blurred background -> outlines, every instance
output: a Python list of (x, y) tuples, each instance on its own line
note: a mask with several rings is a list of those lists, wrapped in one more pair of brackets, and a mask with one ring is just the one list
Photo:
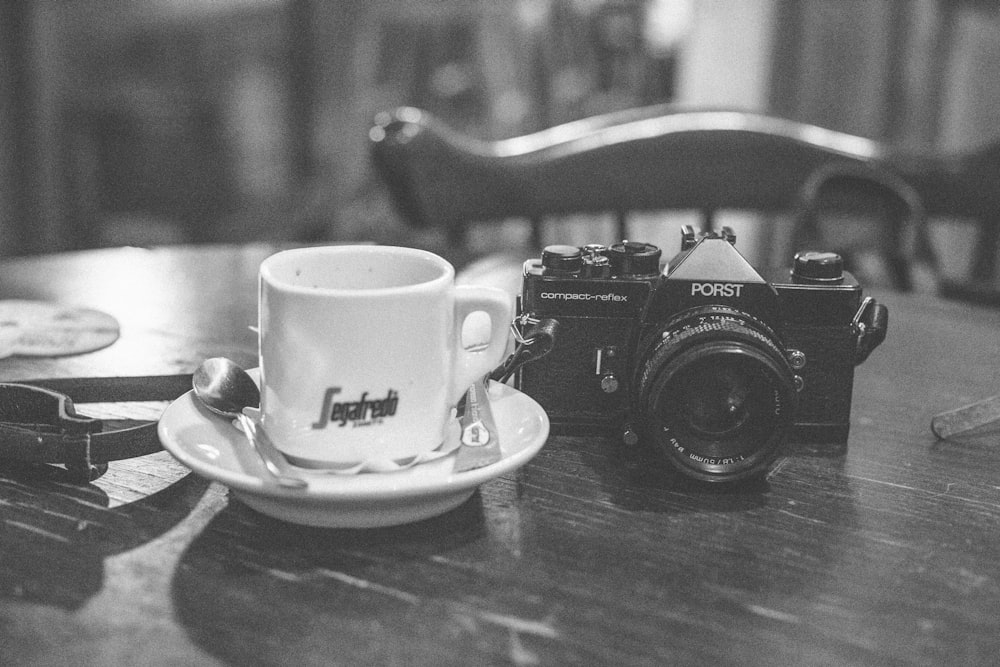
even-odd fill
[(1000, 8), (995, 1), (926, 0), (392, 0), (13, 0), (0, 5), (0, 256), (117, 245), (239, 241), (396, 240), (407, 237), (369, 163), (366, 134), (376, 113), (404, 104), (428, 109), (456, 128), (481, 138), (506, 138), (603, 112), (656, 103), (763, 111), (921, 151), (954, 152), (997, 140), (1000, 127)]

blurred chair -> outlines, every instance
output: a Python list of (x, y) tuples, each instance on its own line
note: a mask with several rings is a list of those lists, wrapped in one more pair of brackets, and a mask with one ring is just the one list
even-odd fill
[[(856, 252), (872, 250), (883, 258), (893, 288), (911, 289), (914, 262), (937, 265), (926, 231), (922, 190), (935, 180), (910, 181), (885, 149), (873, 141), (760, 114), (723, 111), (679, 111), (667, 106), (654, 106), (585, 119), (521, 137), (487, 143), (456, 133), (420, 109), (404, 108), (380, 116), (371, 132), (373, 160), (401, 214), (414, 226), (446, 228), (451, 245), (462, 249), (479, 224), (516, 217), (531, 221), (530, 243), (536, 251), (543, 241), (545, 220), (554, 216), (610, 212), (617, 218), (617, 238), (593, 238), (594, 242), (609, 243), (629, 237), (629, 215), (642, 210), (693, 209), (702, 212), (702, 228), (712, 229), (718, 211), (790, 212), (793, 222), (778, 240), (775, 229), (764, 229), (763, 249), (769, 250), (779, 241), (794, 250), (810, 247), (841, 251), (849, 265)], [(829, 213), (867, 216), (873, 221), (862, 241), (842, 246), (828, 237)]]
[(887, 152), (885, 159), (919, 195), (927, 217), (932, 223), (937, 219), (973, 226), (975, 231), (968, 257), (962, 259), (963, 265), (938, 272), (938, 285), (942, 296), (1000, 306), (1000, 277), (997, 270), (997, 254), (1000, 247), (1000, 142), (995, 142), (964, 153), (945, 155), (910, 154), (899, 152)]

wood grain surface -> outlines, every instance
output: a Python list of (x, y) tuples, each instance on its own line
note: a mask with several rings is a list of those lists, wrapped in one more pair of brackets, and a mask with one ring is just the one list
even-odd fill
[[(657, 464), (598, 437), (553, 437), (530, 464), (482, 486), (468, 502), (445, 515), (415, 524), (378, 530), (334, 530), (300, 527), (261, 516), (230, 495), (226, 488), (191, 474), (165, 452), (111, 464), (108, 474), (83, 487), (11, 467), (0, 468), (0, 664), (274, 664), (314, 665), (819, 664), (995, 664), (1000, 648), (1000, 428), (938, 443), (928, 428), (932, 415), (1000, 392), (1000, 313), (918, 295), (877, 294), (892, 311), (889, 338), (857, 372), (850, 444), (845, 456), (800, 452), (783, 459), (764, 482), (714, 492), (680, 482)], [(121, 339), (104, 350), (63, 359), (0, 359), (0, 380), (189, 373), (202, 358), (223, 353), (248, 366), (256, 364), (256, 268), (271, 246), (107, 250), (4, 261), (0, 268), (0, 298), (40, 299), (104, 310), (120, 320)], [(83, 405), (115, 417), (156, 418), (165, 403)]]

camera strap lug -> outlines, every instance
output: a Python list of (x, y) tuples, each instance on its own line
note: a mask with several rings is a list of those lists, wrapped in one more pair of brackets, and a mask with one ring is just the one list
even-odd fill
[(872, 351), (882, 343), (886, 337), (888, 324), (888, 310), (886, 306), (879, 303), (872, 297), (865, 297), (852, 321), (852, 329), (856, 336), (855, 366), (866, 360)]
[(552, 350), (559, 324), (557, 320), (549, 318), (539, 320), (526, 313), (514, 319), (511, 326), (512, 335), (515, 341), (515, 348), (512, 354), (496, 369), (491, 374), (491, 379), (502, 383), (507, 381), (520, 367), (527, 363), (537, 360)]

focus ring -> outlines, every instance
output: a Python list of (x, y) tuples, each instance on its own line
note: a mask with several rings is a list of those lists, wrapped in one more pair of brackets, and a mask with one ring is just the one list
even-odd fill
[[(749, 337), (779, 357), (784, 358), (784, 354), (771, 337), (769, 329), (757, 320), (737, 311), (721, 307), (709, 307), (698, 311), (690, 312), (674, 318), (663, 327), (665, 331), (660, 340), (654, 347), (649, 359), (644, 366), (639, 384), (641, 396), (650, 380), (649, 374), (659, 368), (662, 357), (675, 355), (690, 344), (691, 339), (714, 333), (722, 334), (728, 333), (737, 338)], [(703, 321), (693, 326), (687, 325), (678, 331), (671, 326), (689, 320), (699, 318)], [(763, 328), (767, 335), (757, 328)], [(695, 339), (694, 344), (702, 341)]]

